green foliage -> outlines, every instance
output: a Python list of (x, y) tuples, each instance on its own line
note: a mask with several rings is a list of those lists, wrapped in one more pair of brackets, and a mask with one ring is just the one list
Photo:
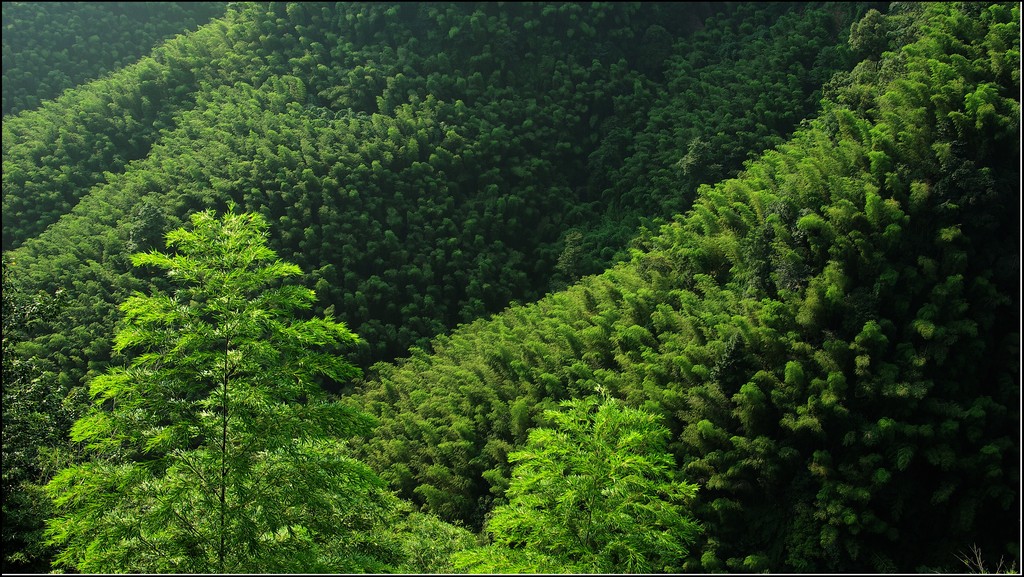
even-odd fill
[(51, 447), (62, 445), (61, 438), (70, 424), (68, 411), (61, 406), (62, 390), (48, 390), (40, 383), (38, 362), (18, 349), (27, 340), (34, 327), (58, 314), (62, 306), (61, 295), (27, 295), (12, 274), (8, 255), (5, 251), (2, 263), (2, 303), (3, 471), (3, 554), (2, 565), (4, 572), (42, 572), (49, 569), (48, 561), (53, 552), (44, 545), (42, 536), (45, 519), (50, 516), (49, 500), (43, 497), (40, 485), (50, 473), (46, 463), (57, 455)]
[[(608, 187), (596, 178), (632, 154), (638, 171), (662, 170), (662, 157), (647, 153), (672, 149), (673, 126), (692, 126), (694, 132), (730, 133), (756, 124), (742, 90), (711, 108), (661, 123), (647, 123), (645, 111), (657, 101), (666, 112), (710, 105), (707, 99), (683, 103), (673, 101), (680, 92), (654, 90), (660, 78), (703, 77), (709, 86), (740, 71), (767, 70), (788, 60), (746, 64), (746, 58), (761, 58), (767, 49), (744, 52), (722, 62), (712, 54), (716, 46), (744, 47), (757, 29), (694, 37), (692, 51), (686, 43), (705, 18), (725, 7), (716, 5), (569, 5), (557, 9), (532, 4), (322, 6), (233, 4), (224, 17), (162, 45), (147, 59), (4, 122), (4, 246), (22, 246), (18, 273), (33, 290), (74, 289), (69, 314), (50, 323), (31, 343), (49, 386), (77, 387), (115, 361), (124, 361), (110, 346), (117, 305), (135, 290), (162, 286), (164, 281), (130, 274), (128, 254), (157, 245), (163, 233), (185, 221), (187, 213), (225, 205), (230, 199), (278, 224), (269, 243), (305, 271), (304, 283), (318, 290), (318, 311), (337, 310), (365, 340), (350, 356), (363, 367), (404, 353), (412, 345), (428, 347), (427, 339), (459, 324), (499, 310), (512, 300), (533, 301), (553, 286), (599, 270), (621, 250), (633, 233), (636, 216), (654, 206), (642, 199), (673, 197), (671, 179), (658, 179), (659, 192), (634, 188), (642, 179), (623, 179), (630, 186), (606, 190), (623, 208), (603, 215), (597, 192)], [(704, 54), (697, 65), (703, 72), (670, 66), (665, 32), (683, 46), (676, 52)], [(657, 142), (634, 155), (626, 141), (656, 131)], [(835, 31), (807, 25), (800, 33), (836, 42)], [(757, 16), (764, 25), (793, 6), (778, 4)], [(792, 98), (782, 97), (763, 104), (791, 109)], [(582, 230), (580, 241), (567, 244), (564, 231)], [(501, 484), (502, 468), (487, 467), (489, 478)], [(552, 394), (565, 390), (562, 383), (546, 380)], [(578, 29), (575, 42), (565, 42), (567, 28)], [(835, 64), (835, 59), (813, 69), (816, 76)], [(736, 29), (730, 17), (712, 25)], [(468, 510), (477, 510), (479, 496), (466, 500)]]
[(122, 172), (130, 161), (146, 156), (161, 130), (175, 124), (175, 115), (189, 106), (201, 82), (225, 76), (219, 72), (204, 71), (204, 58), (214, 57), (226, 49), (225, 27), (223, 23), (204, 27), (192, 34), (173, 38), (155, 49), (151, 55), (108, 76), (71, 90), (53, 100), (44, 101), (40, 107), (3, 119), (3, 192), (3, 245), (5, 249), (17, 246), (40, 232), (74, 207), (90, 188), (104, 181), (108, 175)]
[(687, 507), (698, 487), (675, 479), (673, 457), (666, 451), (669, 433), (656, 416), (645, 411), (623, 407), (615, 399), (607, 398), (602, 402), (590, 397), (561, 403), (562, 410), (545, 412), (552, 426), (533, 429), (524, 448), (507, 456), (515, 466), (507, 493), (509, 503), (495, 508), (485, 527), (494, 545), (456, 555), (456, 567), (484, 573), (534, 572), (632, 573), (677, 572), (701, 528), (689, 517)]
[(150, 51), (159, 42), (175, 34), (184, 33), (225, 12), (225, 2), (114, 2), (92, 3), (64, 2), (8, 2), (3, 4), (3, 43), (2, 112), (5, 116), (36, 107), (43, 101), (56, 97), (64, 90), (102, 76), (132, 63)]
[[(403, 511), (402, 519), (389, 528), (401, 542), (401, 551), (404, 559), (401, 564), (396, 566), (394, 572), (410, 574), (426, 574), (455, 573), (455, 568), (451, 559), (454, 554), (476, 546), (476, 539), (473, 533), (462, 527), (449, 524), (432, 515), (416, 512)], [(409, 505), (403, 502), (404, 507)]]
[(386, 567), (398, 554), (384, 524), (396, 504), (369, 468), (348, 456), (339, 438), (366, 431), (370, 420), (325, 397), (319, 379), (351, 379), (359, 371), (331, 350), (359, 339), (342, 324), (325, 317), (300, 320), (296, 316), (313, 305), (314, 292), (286, 282), (301, 272), (295, 265), (278, 260), (266, 245), (267, 225), (259, 215), (228, 213), (220, 220), (210, 211), (194, 214), (191, 230), (179, 229), (167, 234), (167, 245), (178, 254), (140, 253), (133, 256), (134, 264), (161, 267), (178, 287), (173, 294), (135, 295), (122, 305), (126, 320), (115, 338), (116, 349), (135, 352), (129, 367), (114, 367), (90, 383), (95, 408), (72, 426), (72, 439), (85, 445), (89, 460), (61, 471), (45, 487), (57, 511), (47, 530), (52, 543), (61, 547), (56, 563), (85, 572), (147, 571), (151, 572), (376, 571)]
[[(4, 247), (17, 247), (12, 271), (26, 294), (66, 292), (60, 316), (39, 322), (15, 347), (18, 357), (33, 360), (33, 390), (75, 416), (90, 381), (129, 361), (111, 337), (121, 303), (137, 291), (167, 293), (169, 280), (131, 271), (129, 254), (150, 248), (193, 213), (234, 203), (276, 225), (267, 245), (303, 270), (302, 284), (317, 289), (313, 315), (340, 314), (367, 340), (347, 351), (354, 364), (372, 367), (344, 402), (381, 420), (374, 437), (351, 440), (353, 453), (420, 509), (386, 542), (403, 551), (389, 567), (449, 569), (444, 552), (462, 549), (465, 535), (437, 519), (479, 529), (515, 481), (509, 456), (522, 450), (533, 428), (552, 425), (545, 411), (601, 387), (626, 404), (662, 417), (678, 477), (700, 484), (691, 512), (706, 530), (680, 565), (684, 571), (913, 571), (933, 563), (935, 554), (975, 542), (990, 555), (1019, 559), (1019, 537), (1008, 533), (1019, 505), (1019, 258), (1009, 247), (1019, 246), (1019, 6), (1009, 3), (472, 4), (232, 3), (223, 18), (161, 45), (149, 58), (4, 121)], [(467, 555), (514, 570), (568, 570), (546, 552), (495, 546)], [(147, 449), (158, 453), (188, 429), (166, 426)], [(37, 454), (61, 464), (79, 457), (41, 447)], [(429, 554), (415, 526), (446, 545)], [(349, 392), (344, 382), (318, 378), (318, 386)], [(53, 467), (37, 460), (39, 482)]]
[[(644, 111), (656, 102), (667, 113), (707, 105), (707, 100), (676, 102), (679, 91), (657, 92), (652, 80), (667, 73), (670, 60), (642, 75), (669, 35), (680, 43), (721, 5), (616, 5), (544, 10), (542, 5), (392, 7), (339, 5), (323, 11), (238, 4), (218, 21), (160, 46), (152, 55), (106, 81), (89, 84), (52, 105), (5, 123), (4, 246), (18, 246), (67, 213), (75, 214), (27, 252), (74, 251), (79, 261), (94, 259), (106, 270), (131, 251), (118, 241), (151, 242), (191, 211), (223, 206), (229, 199), (280, 224), (272, 245), (307, 271), (307, 283), (318, 287), (323, 308), (334, 306), (369, 343), (352, 357), (361, 366), (392, 358), (455, 325), (501, 309), (511, 300), (532, 301), (558, 284), (601, 269), (627, 244), (641, 215), (670, 216), (681, 204), (663, 209), (649, 199), (676, 198), (662, 177), (655, 188), (640, 190), (632, 176), (610, 189), (601, 174), (618, 168), (628, 154), (639, 173), (662, 170), (674, 127), (687, 126), (693, 134), (738, 132), (758, 125), (744, 92), (682, 117), (647, 125)], [(785, 61), (749, 62), (770, 50), (762, 46), (721, 62), (707, 54), (726, 39), (699, 35), (682, 52), (703, 53), (696, 73), (683, 66), (670, 69), (673, 77), (694, 76), (710, 85), (735, 74), (769, 70)], [(155, 196), (167, 226), (147, 229), (148, 236), (107, 227), (130, 219), (140, 196)], [(791, 42), (839, 42), (832, 30), (807, 24)], [(565, 27), (599, 30), (604, 41), (564, 43)], [(620, 146), (624, 139), (650, 132), (657, 141), (637, 152)], [(102, 228), (118, 240), (100, 248), (79, 227)], [(755, 17), (760, 26), (794, 7), (779, 3)], [(436, 35), (432, 23), (474, 31), (472, 37)], [(563, 232), (577, 227), (583, 236), (566, 254)], [(842, 59), (824, 59), (806, 73), (821, 76)], [(729, 46), (744, 47), (754, 32), (727, 34)], [(792, 109), (792, 98), (783, 95), (761, 106)], [(730, 170), (738, 169), (746, 150), (723, 164)], [(67, 379), (81, 380), (82, 367), (66, 368)], [(365, 28), (370, 20), (387, 22), (382, 32)], [(108, 328), (94, 331), (79, 346), (96, 341)], [(104, 295), (101, 315), (119, 298)], [(38, 274), (39, 284), (53, 284), (52, 275)], [(802, 112), (786, 111), (794, 124)], [(95, 317), (79, 325), (102, 325)], [(754, 139), (753, 150), (769, 145)], [(511, 49), (523, 58), (503, 57)]]
[(591, 158), (591, 187), (601, 200), (584, 225), (585, 245), (596, 246), (584, 261), (586, 274), (600, 271), (608, 265), (608, 257), (593, 252), (626, 245), (639, 224), (656, 223), (689, 209), (700, 185), (736, 176), (747, 162), (762, 151), (783, 142), (801, 120), (818, 110), (822, 83), (852, 64), (843, 28), (865, 4), (744, 3), (711, 17), (703, 29), (676, 43), (664, 66), (664, 83), (633, 99), (632, 106), (622, 108), (615, 127)]
[[(822, 112), (786, 142), (750, 163), (738, 178), (699, 188), (692, 210), (636, 240), (632, 260), (536, 302), (463, 327), (393, 365), (379, 365), (353, 401), (381, 417), (380, 436), (358, 446), (360, 454), (396, 488), (444, 517), (480, 523), (513, 480), (508, 456), (521, 447), (523, 426), (544, 425), (543, 409), (601, 386), (628, 403), (665, 416), (680, 474), (701, 487), (692, 511), (707, 530), (683, 565), (685, 570), (866, 571), (916, 570), (967, 541), (995, 554), (1019, 558), (1019, 537), (1012, 531), (1019, 506), (1018, 282), (1012, 247), (1019, 244), (1019, 80), (1002, 63), (1019, 56), (1019, 39), (1012, 38), (1020, 10), (1012, 5), (897, 5), (884, 27), (892, 49), (832, 85)], [(514, 553), (492, 550), (517, 570), (557, 570), (545, 552)]]

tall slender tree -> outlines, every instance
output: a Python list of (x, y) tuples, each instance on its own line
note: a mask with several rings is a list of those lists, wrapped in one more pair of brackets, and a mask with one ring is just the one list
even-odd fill
[(126, 318), (116, 336), (115, 349), (136, 353), (128, 367), (116, 367), (91, 381), (95, 407), (72, 427), (72, 439), (82, 443), (91, 458), (58, 474), (46, 487), (59, 513), (47, 529), (52, 542), (62, 547), (57, 563), (86, 572), (148, 571), (153, 572), (346, 572), (383, 570), (396, 560), (397, 544), (380, 530), (397, 503), (367, 466), (347, 456), (342, 438), (369, 430), (372, 419), (330, 399), (323, 391), (323, 380), (345, 381), (360, 371), (333, 350), (360, 340), (343, 325), (326, 317), (301, 320), (297, 315), (313, 306), (314, 291), (286, 282), (301, 272), (297, 266), (281, 261), (267, 245), (267, 224), (260, 215), (235, 213), (233, 207), (220, 220), (210, 211), (193, 214), (191, 230), (179, 229), (167, 235), (167, 245), (178, 250), (172, 255), (155, 252), (132, 255), (134, 264), (160, 267), (177, 286), (173, 294), (133, 295), (121, 306)]

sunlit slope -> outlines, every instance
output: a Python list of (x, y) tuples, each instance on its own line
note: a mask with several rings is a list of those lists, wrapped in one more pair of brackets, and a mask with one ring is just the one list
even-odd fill
[(181, 111), (193, 108), (201, 83), (210, 88), (239, 81), (248, 76), (221, 64), (234, 50), (227, 31), (236, 29), (231, 20), (218, 19), (192, 33), (175, 37), (155, 48), (150, 55), (103, 78), (66, 91), (53, 100), (45, 100), (38, 108), (3, 118), (3, 249), (15, 248), (45, 231), (47, 227), (72, 209), (93, 187), (105, 183), (108, 174), (121, 174), (129, 162), (146, 157), (163, 129), (173, 128)]
[[(536, 5), (423, 7), (405, 6), (391, 17), (387, 7), (342, 4), (325, 12), (244, 5), (194, 34), (172, 42), (124, 74), (70, 93), (42, 111), (22, 114), (5, 123), (5, 221), (29, 222), (36, 231), (70, 211), (15, 253), (16, 276), (33, 290), (73, 292), (74, 309), (37, 338), (31, 352), (51, 363), (47, 377), (71, 388), (107, 361), (117, 303), (140, 284), (124, 257), (133, 251), (159, 247), (163, 233), (186, 222), (188, 213), (233, 202), (269, 218), (275, 248), (304, 269), (308, 285), (368, 343), (354, 354), (360, 364), (399, 356), (412, 345), (516, 301), (530, 301), (620, 253), (653, 199), (672, 193), (671, 203), (687, 202), (699, 181), (690, 179), (687, 190), (665, 190), (666, 178), (647, 188), (614, 172), (623, 161), (635, 170), (661, 162), (648, 150), (661, 150), (677, 129), (699, 135), (746, 129), (767, 145), (780, 135), (743, 112), (762, 99), (795, 125), (794, 98), (813, 109), (814, 90), (798, 88), (842, 64), (844, 51), (810, 61), (767, 59), (741, 48), (755, 35), (775, 39), (755, 46), (782, 48), (806, 44), (837, 46), (840, 41), (833, 13), (814, 6), (779, 5), (738, 7), (732, 15), (716, 17), (688, 44), (682, 32), (675, 37), (676, 57), (663, 50), (664, 77), (677, 80), (692, 72), (695, 91), (707, 90), (727, 77), (751, 79), (753, 74), (791, 75), (797, 83), (719, 100), (714, 114), (677, 106), (680, 95), (660, 88), (650, 61), (658, 34), (636, 43), (637, 34), (668, 30), (652, 21), (686, 30), (692, 21), (671, 22), (653, 8), (625, 5), (550, 9)], [(138, 132), (138, 158), (122, 157), (114, 142), (149, 114), (137, 99), (142, 88), (164, 96), (151, 132)], [(566, 25), (584, 39), (595, 25), (610, 32), (598, 50), (588, 41), (565, 43)], [(113, 132), (90, 135), (76, 121), (85, 106)], [(71, 142), (83, 150), (108, 150), (118, 158), (72, 163)], [(418, 24), (440, 20), (474, 32), (467, 38)], [(575, 264), (566, 234), (575, 228), (588, 231)], [(507, 63), (492, 52), (515, 41), (523, 62)], [(748, 152), (731, 147), (721, 160), (735, 171)], [(144, 112), (133, 122), (99, 113), (105, 109)], [(377, 33), (363, 18), (395, 20)], [(735, 47), (720, 62), (712, 58), (714, 48)], [(58, 129), (46, 123), (47, 114), (63, 115)], [(82, 194), (57, 203), (49, 194)], [(647, 109), (657, 109), (659, 121), (647, 123)], [(620, 146), (626, 137), (636, 138), (638, 149)], [(124, 108), (106, 100), (117, 92)], [(631, 63), (645, 63), (651, 78)]]
[(227, 2), (3, 2), (3, 50), (2, 111), (4, 116), (35, 108), (43, 101), (57, 97), (64, 90), (102, 76), (134, 63), (167, 38), (190, 31), (216, 17), (223, 15)]
[(753, 162), (740, 177), (702, 188), (692, 209), (666, 227), (643, 238), (631, 261), (538, 301), (462, 327), (402, 361), (380, 365), (352, 401), (378, 415), (382, 424), (360, 453), (402, 493), (447, 518), (479, 524), (509, 483), (507, 457), (555, 401), (601, 391), (665, 415), (675, 434), (673, 447), (684, 478), (701, 486), (695, 511), (706, 527), (704, 541), (688, 564), (695, 571), (915, 571), (959, 565), (955, 555), (976, 544), (991, 557), (1018, 557), (1019, 451), (1019, 8), (1012, 4), (927, 4), (865, 26), (858, 42), (909, 42), (835, 80), (824, 112), (787, 142)]

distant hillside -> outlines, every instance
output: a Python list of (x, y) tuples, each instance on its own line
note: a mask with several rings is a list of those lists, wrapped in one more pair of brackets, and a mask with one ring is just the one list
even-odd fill
[(978, 545), (989, 565), (1019, 563), (1020, 459), (1020, 199), (1019, 6), (905, 5), (889, 16), (872, 13), (855, 27), (851, 45), (883, 48), (829, 83), (823, 111), (785, 143), (748, 164), (740, 177), (700, 188), (692, 210), (638, 240), (631, 260), (531, 304), (513, 307), (433, 340), (431, 346), (393, 364), (381, 364), (350, 402), (378, 414), (382, 424), (358, 453), (406, 497), (445, 518), (480, 525), (511, 483), (508, 453), (521, 449), (531, 428), (548, 425), (542, 412), (564, 399), (605, 393), (665, 417), (682, 478), (700, 484), (696, 511), (707, 532), (685, 569), (700, 572), (896, 572), (963, 571), (959, 558)]
[[(342, 5), (324, 13), (273, 6), (239, 5), (226, 19), (157, 49), (152, 58), (5, 123), (3, 210), (5, 246), (18, 246), (61, 218), (18, 257), (27, 272), (21, 275), (53, 287), (55, 276), (27, 271), (35, 255), (53, 263), (59, 252), (99, 262), (119, 251), (154, 246), (162, 233), (202, 206), (220, 206), (230, 198), (274, 222), (275, 244), (304, 269), (330, 306), (370, 343), (358, 353), (362, 364), (397, 355), (447, 328), (500, 309), (512, 300), (530, 301), (620, 257), (639, 225), (687, 206), (698, 183), (735, 172), (751, 153), (777, 141), (817, 104), (818, 85), (849, 61), (833, 9), (798, 4), (737, 5), (691, 37), (683, 34), (693, 28), (681, 5), (403, 5), (391, 18), (385, 5)], [(104, 283), (100, 305), (91, 297), (78, 326), (91, 326), (118, 300), (117, 283)], [(728, 81), (737, 83), (720, 100), (697, 97)], [(108, 233), (129, 248), (99, 247), (99, 239)], [(392, 23), (380, 30), (364, 22), (388, 17)], [(715, 164), (700, 159), (713, 146), (719, 151)], [(856, 4), (842, 7), (848, 20), (860, 9)], [(684, 185), (673, 186), (671, 176), (685, 171)], [(728, 134), (747, 139), (743, 145), (731, 143)], [(77, 264), (59, 275), (76, 275)]]
[(680, 477), (700, 486), (692, 509), (707, 531), (677, 568), (695, 571), (914, 571), (946, 568), (955, 554), (976, 543), (989, 555), (1018, 559), (1019, 461), (1019, 6), (1007, 3), (258, 3), (228, 3), (221, 17), (163, 42), (123, 67), (3, 119), (3, 207), (4, 289), (57, 309), (4, 336), (5, 358), (28, 372), (4, 390), (5, 560), (46, 571), (54, 553), (38, 541), (49, 503), (37, 492), (58, 467), (82, 457), (67, 430), (88, 403), (92, 378), (129, 360), (110, 346), (128, 295), (170, 288), (166, 280), (129, 264), (132, 252), (164, 249), (164, 237), (198, 211), (236, 206), (270, 223), (269, 247), (304, 271), (298, 283), (317, 292), (316, 314), (331, 313), (366, 341), (345, 354), (367, 374), (359, 383), (325, 381), (322, 386), (375, 414), (381, 423), (373, 437), (354, 441), (360, 457), (422, 510), (480, 531), (511, 481), (508, 457), (559, 401), (601, 392), (664, 418)]
[(224, 13), (227, 2), (4, 2), (2, 6), (3, 41), (2, 112), (4, 116), (38, 107), (42, 102), (57, 97), (64, 90), (105, 75), (133, 63), (150, 52), (159, 43), (170, 36), (188, 32)]

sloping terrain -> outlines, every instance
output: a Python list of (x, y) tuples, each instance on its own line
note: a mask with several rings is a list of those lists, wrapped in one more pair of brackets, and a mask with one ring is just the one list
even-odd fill
[(784, 144), (753, 161), (740, 176), (700, 190), (693, 208), (671, 224), (641, 238), (632, 260), (541, 300), (465, 326), (398, 363), (381, 365), (352, 402), (378, 414), (382, 424), (359, 453), (405, 495), (445, 518), (479, 524), (510, 483), (508, 456), (557, 400), (604, 392), (664, 416), (674, 434), (673, 449), (683, 477), (699, 484), (697, 518), (707, 526), (706, 539), (687, 568), (698, 571), (917, 571), (958, 565), (954, 556), (974, 544), (995, 557), (1018, 557), (1019, 465), (1019, 82), (1016, 8), (1004, 5), (963, 7), (930, 5), (887, 17), (873, 33), (908, 42), (835, 78), (823, 112)]
[[(304, 270), (303, 284), (317, 290), (319, 312), (331, 312), (367, 341), (349, 355), (369, 372), (354, 392), (348, 383), (324, 383), (381, 421), (373, 437), (356, 441), (357, 452), (404, 497), (449, 521), (479, 529), (510, 483), (507, 456), (560, 400), (602, 392), (664, 417), (681, 477), (700, 485), (694, 512), (707, 531), (682, 568), (699, 571), (889, 571), (941, 567), (974, 542), (992, 555), (1019, 558), (1012, 511), (1019, 508), (1019, 8), (1009, 4), (886, 5), (813, 3), (399, 4), (231, 3), (225, 17), (163, 44), (137, 63), (3, 122), (3, 241), (13, 288), (26, 293), (63, 293), (60, 314), (40, 320), (10, 350), (35, 364), (31, 389), (5, 391), (5, 488), (47, 476), (36, 454), (61, 444), (95, 374), (126, 360), (110, 351), (118, 304), (134, 291), (166, 287), (128, 263), (130, 253), (162, 247), (162, 237), (197, 211), (235, 204), (271, 222), (271, 247)], [(8, 444), (8, 397), (34, 401), (39, 419), (17, 422), (25, 447)], [(29, 526), (45, 513), (22, 511)]]

